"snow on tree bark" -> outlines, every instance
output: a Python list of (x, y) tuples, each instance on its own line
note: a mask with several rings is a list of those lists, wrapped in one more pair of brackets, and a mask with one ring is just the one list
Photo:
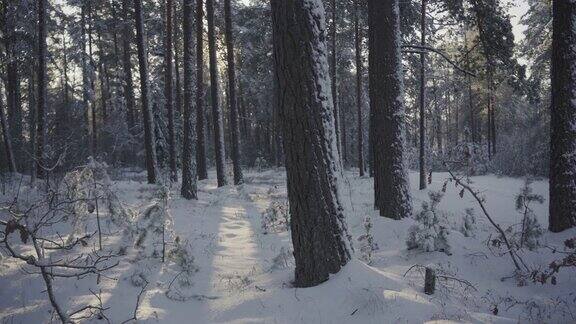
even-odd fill
[(338, 192), (338, 186), (341, 167), (335, 134), (335, 121), (331, 94), (327, 54), (324, 7), (320, 0), (272, 0), (274, 48), (277, 76), (281, 94), (280, 117), (282, 121), (287, 178), (288, 196), (290, 204), (292, 239), (296, 264), (295, 275), (295, 285), (301, 287), (314, 286), (328, 279), (330, 274), (338, 272), (350, 259), (350, 246), (343, 211)]
[(196, 0), (196, 160), (198, 176), (198, 180), (203, 180), (208, 178), (207, 169), (205, 147), (205, 135), (204, 104), (204, 56), (203, 17), (203, 0)]
[(575, 181), (576, 173), (576, 49), (576, 1), (553, 0), (552, 77), (552, 95), (550, 165), (549, 192), (550, 196), (549, 211), (549, 229), (555, 233), (576, 226), (576, 185)]
[(147, 46), (145, 38), (144, 21), (142, 9), (142, 0), (134, 0), (134, 13), (136, 25), (139, 68), (141, 88), (142, 111), (143, 117), (145, 145), (147, 174), (148, 183), (156, 183), (157, 171), (157, 160), (155, 142), (154, 123), (152, 110), (150, 104), (149, 89), (148, 63), (147, 60)]
[(165, 72), (165, 107), (167, 112), (168, 124), (169, 165), (170, 177), (173, 182), (177, 182), (176, 147), (174, 116), (173, 87), (173, 66), (172, 55), (173, 51), (172, 36), (173, 29), (172, 25), (173, 5), (172, 0), (166, 0), (165, 5), (166, 14), (165, 43), (165, 54), (164, 58)]
[(364, 175), (364, 163), (363, 140), (364, 130), (363, 132), (362, 95), (362, 50), (361, 52), (362, 35), (359, 23), (359, 17), (360, 13), (358, 0), (356, 0), (355, 3), (354, 23), (355, 37), (355, 51), (356, 73), (356, 107), (357, 111), (358, 133), (357, 143), (358, 147), (358, 162), (359, 174), (362, 178)]
[(397, 219), (409, 216), (411, 212), (411, 203), (407, 173), (403, 159), (405, 125), (404, 124), (403, 83), (400, 47), (401, 42), (398, 0), (385, 1), (371, 0), (368, 2), (369, 38), (369, 88), (370, 102), (373, 121), (371, 125), (373, 157), (375, 200), (375, 207), (379, 209), (381, 216)]
[(131, 37), (131, 27), (132, 25), (129, 20), (129, 0), (123, 0), (122, 3), (123, 20), (122, 39), (122, 47), (123, 75), (124, 97), (126, 108), (126, 114), (128, 129), (130, 132), (134, 132), (135, 120), (135, 105), (134, 88), (132, 76), (132, 71), (130, 47)]
[(236, 76), (235, 67), (234, 48), (233, 27), (232, 25), (231, 0), (224, 0), (226, 46), (227, 50), (227, 61), (228, 67), (227, 71), (228, 75), (228, 100), (229, 106), (232, 149), (232, 155), (234, 179), (234, 184), (238, 185), (243, 183), (243, 176), (240, 162), (240, 137), (239, 130), (236, 91)]
[[(184, 0), (183, 5), (183, 20), (184, 52), (184, 89), (183, 126), (184, 132), (182, 148), (182, 179), (181, 196), (187, 199), (197, 199), (197, 176), (196, 161), (194, 160), (196, 153), (194, 139), (196, 128), (196, 111), (193, 106), (193, 55), (192, 51), (193, 19), (193, 0)], [(196, 10), (202, 10), (201, 6)]]
[(225, 167), (225, 157), (224, 138), (222, 114), (219, 101), (219, 93), (218, 74), (216, 50), (216, 42), (213, 0), (206, 0), (207, 19), (208, 27), (209, 62), (210, 68), (211, 94), (215, 148), (215, 157), (217, 177), (218, 186), (221, 187), (226, 185), (227, 183)]
[(342, 153), (341, 148), (340, 119), (340, 115), (338, 103), (337, 75), (337, 51), (336, 47), (337, 23), (337, 13), (336, 0), (331, 0), (332, 19), (331, 28), (331, 49), (330, 62), (331, 92), (334, 109), (333, 110), (335, 121), (336, 138), (339, 152)]

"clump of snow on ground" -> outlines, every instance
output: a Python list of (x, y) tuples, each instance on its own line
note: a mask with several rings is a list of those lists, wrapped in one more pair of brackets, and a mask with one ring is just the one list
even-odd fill
[[(576, 321), (576, 277), (572, 269), (561, 272), (555, 285), (541, 285), (529, 281), (520, 287), (515, 279), (505, 279), (513, 275), (514, 267), (506, 255), (501, 256), (489, 243), (496, 235), (471, 196), (459, 197), (459, 189), (449, 185), (444, 197), (435, 208), (446, 216), (447, 238), (451, 253), (408, 250), (405, 245), (409, 230), (415, 223), (413, 219), (393, 220), (381, 217), (373, 209), (372, 179), (358, 177), (356, 172), (345, 172), (347, 190), (342, 194), (350, 196), (351, 205), (346, 212), (349, 230), (356, 248), (356, 258), (324, 284), (311, 288), (292, 288), (294, 261), (291, 255), (290, 233), (281, 214), (271, 216), (287, 200), (284, 169), (245, 172), (245, 185), (217, 188), (214, 172), (207, 181), (199, 181), (199, 201), (180, 200), (178, 183), (169, 188), (167, 207), (171, 235), (167, 249), (171, 251), (177, 244), (186, 245), (185, 249), (161, 262), (160, 258), (144, 258), (135, 252), (120, 258), (120, 264), (97, 283), (96, 279), (55, 279), (55, 291), (67, 310), (94, 300), (89, 289), (101, 293), (107, 316), (114, 324), (132, 317), (138, 294), (143, 290), (137, 315), (139, 322), (192, 323), (411, 323), (441, 320), (490, 323), (542, 322), (567, 323)], [(39, 276), (22, 273), (22, 263), (3, 255), (0, 259), (0, 321), (38, 323), (51, 321), (51, 309)], [(515, 208), (515, 197), (525, 180), (487, 176), (472, 177), (472, 186), (485, 195), (488, 212), (505, 228), (521, 221), (522, 216)], [(110, 184), (125, 209), (137, 214), (143, 213), (157, 196), (158, 187), (146, 184), (141, 174), (117, 172)], [(550, 262), (561, 257), (551, 249), (561, 248), (564, 240), (576, 236), (575, 229), (557, 235), (544, 230), (539, 249), (520, 251), (522, 258), (532, 268), (546, 268)], [(440, 191), (448, 174), (434, 174), (428, 190), (412, 190), (414, 210), (419, 213), (423, 201), (429, 201), (429, 191)], [(423, 293), (422, 267), (434, 267), (439, 275), (436, 294), (430, 296)], [(367, 216), (370, 220), (371, 244), (379, 248), (370, 251), (370, 266), (360, 260)], [(534, 215), (543, 228), (547, 228), (547, 201), (532, 206)], [(105, 231), (105, 244), (112, 245), (122, 241), (122, 231)], [(534, 181), (532, 185), (534, 193), (547, 197), (547, 181)], [(411, 188), (417, 188), (417, 174), (410, 173)], [(274, 218), (273, 226), (263, 226), (262, 217)], [(183, 282), (182, 266), (190, 266)], [(10, 201), (9, 193), (0, 197), (0, 201)], [(182, 260), (193, 260), (193, 265)]]

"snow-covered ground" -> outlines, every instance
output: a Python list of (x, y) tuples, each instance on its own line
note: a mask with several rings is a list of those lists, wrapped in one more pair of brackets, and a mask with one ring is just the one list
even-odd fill
[[(372, 233), (379, 248), (374, 254), (370, 266), (356, 258), (327, 282), (314, 288), (292, 288), (293, 262), (290, 253), (290, 233), (280, 226), (271, 230), (262, 228), (262, 215), (272, 205), (281, 205), (287, 200), (284, 170), (246, 171), (246, 184), (217, 188), (214, 173), (199, 185), (199, 201), (187, 201), (179, 198), (179, 185), (172, 187), (169, 208), (174, 231), (181, 241), (188, 243), (198, 270), (191, 278), (192, 286), (181, 288), (182, 302), (167, 298), (166, 291), (178, 273), (169, 261), (135, 259), (129, 255), (119, 259), (120, 263), (97, 282), (96, 278), (73, 279), (55, 279), (56, 294), (66, 309), (75, 309), (96, 299), (89, 289), (101, 295), (110, 322), (119, 323), (132, 317), (138, 295), (142, 288), (134, 285), (134, 273), (142, 274), (149, 283), (143, 292), (137, 316), (138, 322), (191, 323), (414, 323), (433, 321), (488, 323), (545, 322), (552, 323), (576, 322), (576, 276), (572, 269), (560, 273), (556, 285), (529, 282), (520, 287), (515, 279), (505, 279), (513, 274), (514, 267), (507, 255), (494, 255), (488, 244), (495, 232), (469, 193), (462, 198), (452, 182), (438, 208), (447, 214), (451, 254), (407, 250), (405, 240), (413, 219), (396, 221), (380, 217), (373, 209), (372, 179), (359, 177), (352, 171), (346, 171), (343, 198), (348, 208), (348, 225), (358, 257), (360, 255), (358, 237), (365, 233), (364, 220), (369, 215), (373, 224)], [(0, 261), (0, 322), (5, 323), (39, 323), (54, 320), (40, 275), (24, 273), (24, 262), (15, 261), (4, 254)], [(482, 190), (489, 213), (504, 227), (518, 223), (522, 217), (515, 209), (515, 197), (523, 184), (522, 179), (501, 178), (491, 175), (472, 178), (474, 188)], [(524, 250), (521, 255), (530, 268), (543, 268), (562, 255), (551, 252), (553, 247), (562, 248), (564, 240), (576, 236), (575, 229), (560, 234), (544, 233), (540, 248), (532, 252)], [(127, 208), (143, 211), (150, 204), (155, 187), (134, 179), (115, 181), (114, 187)], [(417, 191), (417, 174), (410, 173), (415, 212), (428, 197), (429, 190), (441, 190), (447, 174), (435, 174), (427, 191)], [(438, 278), (437, 293), (429, 296), (423, 293), (423, 277), (418, 266), (407, 272), (413, 265), (432, 266), (445, 276), (458, 280)], [(472, 237), (466, 237), (460, 232), (465, 208), (476, 208), (477, 227)], [(532, 206), (543, 228), (547, 228), (547, 201)], [(532, 184), (535, 193), (547, 196), (547, 181), (537, 181)], [(119, 241), (119, 232), (105, 235), (104, 246)], [(0, 197), (4, 201), (11, 199), (9, 194)]]

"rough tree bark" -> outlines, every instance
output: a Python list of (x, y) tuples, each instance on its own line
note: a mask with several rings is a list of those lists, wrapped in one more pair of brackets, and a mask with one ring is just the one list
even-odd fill
[(395, 219), (406, 217), (411, 214), (411, 201), (409, 191), (409, 184), (403, 160), (404, 136), (405, 131), (403, 98), (402, 87), (403, 79), (401, 63), (399, 5), (397, 0), (386, 1), (376, 0), (368, 0), (369, 40), (369, 89), (371, 110), (373, 114), (373, 130), (373, 138), (375, 206), (380, 210), (380, 215)]
[(128, 128), (131, 133), (134, 131), (135, 121), (135, 105), (134, 88), (132, 76), (131, 55), (130, 51), (131, 33), (131, 29), (132, 23), (130, 22), (129, 15), (130, 8), (129, 3), (130, 0), (123, 0), (122, 3), (123, 20), (122, 37), (122, 47), (123, 74), (124, 96), (126, 107), (126, 113)]
[(173, 49), (172, 36), (173, 29), (172, 25), (173, 5), (172, 0), (165, 0), (165, 17), (166, 21), (165, 32), (164, 64), (165, 72), (165, 77), (164, 81), (165, 85), (165, 89), (164, 93), (165, 97), (165, 108), (167, 112), (168, 124), (168, 135), (169, 157), (169, 163), (170, 177), (171, 181), (177, 182), (176, 145), (174, 118), (173, 86)]
[[(425, 65), (426, 61), (426, 56), (423, 50), (420, 56), (420, 76), (419, 121), (419, 189), (421, 190), (426, 189), (427, 185), (426, 176), (426, 164), (425, 166), (426, 159), (425, 157), (426, 153), (425, 149), (426, 143), (425, 109), (426, 101), (426, 69)], [(426, 0), (421, 0), (421, 46), (426, 47)]]
[(295, 285), (301, 287), (314, 286), (328, 279), (330, 274), (338, 272), (350, 259), (350, 250), (344, 216), (338, 193), (338, 178), (341, 173), (341, 165), (338, 161), (338, 152), (335, 134), (335, 123), (332, 100), (328, 96), (329, 82), (324, 9), (321, 0), (271, 0), (272, 7), (275, 62), (281, 97), (280, 115), (283, 128), (288, 190), (290, 206), (292, 237), (296, 264), (295, 275)]
[(216, 50), (216, 41), (214, 15), (214, 8), (213, 4), (214, 0), (206, 0), (207, 19), (208, 27), (209, 62), (210, 68), (211, 94), (214, 133), (215, 151), (215, 157), (217, 177), (218, 187), (225, 186), (227, 183), (225, 165), (225, 155), (222, 113), (219, 102), (219, 97), (218, 72)]
[(156, 183), (157, 171), (156, 141), (155, 139), (153, 115), (149, 100), (149, 81), (147, 55), (147, 46), (145, 38), (144, 19), (142, 9), (142, 0), (134, 0), (134, 12), (136, 27), (138, 54), (141, 91), (142, 108), (144, 130), (146, 161), (148, 183)]
[(331, 92), (333, 103), (334, 108), (333, 108), (335, 120), (336, 138), (339, 152), (341, 152), (340, 115), (338, 101), (337, 76), (337, 51), (336, 47), (337, 23), (337, 15), (336, 0), (331, 0), (332, 13), (331, 34), (331, 47), (330, 66), (331, 88)]
[(47, 100), (47, 73), (46, 69), (47, 49), (46, 37), (47, 39), (46, 21), (47, 17), (46, 12), (46, 0), (38, 0), (38, 73), (38, 93), (36, 123), (36, 142), (37, 142), (35, 155), (36, 163), (36, 177), (41, 178), (44, 174), (44, 159), (45, 123)]
[(208, 179), (205, 146), (205, 130), (204, 93), (204, 52), (203, 13), (203, 0), (196, 0), (196, 160), (198, 176), (199, 181), (200, 180)]
[(231, 155), (233, 163), (234, 184), (238, 185), (243, 183), (243, 176), (241, 167), (240, 138), (239, 130), (236, 91), (236, 79), (235, 68), (234, 45), (232, 17), (230, 0), (224, 0), (226, 46), (227, 50), (227, 62), (228, 66), (227, 70), (228, 78), (228, 100), (229, 106), (232, 150)]
[(358, 162), (359, 174), (362, 178), (364, 175), (364, 163), (363, 140), (363, 132), (362, 109), (362, 54), (361, 50), (362, 36), (359, 24), (359, 17), (360, 13), (358, 0), (356, 0), (354, 5), (355, 7), (354, 26), (355, 34), (355, 49), (356, 71), (356, 102), (358, 125), (358, 137), (357, 141), (358, 149)]
[[(184, 0), (183, 5), (183, 32), (184, 40), (183, 44), (184, 50), (184, 96), (183, 119), (183, 130), (184, 128), (182, 151), (182, 181), (181, 194), (184, 199), (197, 199), (197, 176), (195, 159), (195, 147), (194, 142), (196, 117), (193, 105), (193, 55), (192, 51), (193, 21), (193, 0)], [(202, 10), (201, 6), (196, 10)]]
[(553, 0), (552, 76), (551, 144), (550, 169), (549, 183), (550, 181), (549, 228), (551, 232), (558, 232), (576, 226), (576, 186), (574, 179), (576, 172), (576, 129), (573, 125), (576, 125), (576, 53), (573, 49), (576, 42), (576, 2), (563, 0)]
[(17, 171), (11, 137), (10, 127), (7, 121), (6, 115), (4, 111), (2, 100), (2, 96), (0, 96), (0, 125), (2, 129), (2, 133), (6, 155), (6, 158), (9, 172), (15, 172)]

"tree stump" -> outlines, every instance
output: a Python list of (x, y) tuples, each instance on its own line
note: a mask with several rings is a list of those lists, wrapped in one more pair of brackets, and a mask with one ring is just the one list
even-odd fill
[(429, 295), (430, 295), (434, 294), (436, 277), (434, 270), (428, 267), (426, 267), (425, 272), (425, 277), (424, 292)]

